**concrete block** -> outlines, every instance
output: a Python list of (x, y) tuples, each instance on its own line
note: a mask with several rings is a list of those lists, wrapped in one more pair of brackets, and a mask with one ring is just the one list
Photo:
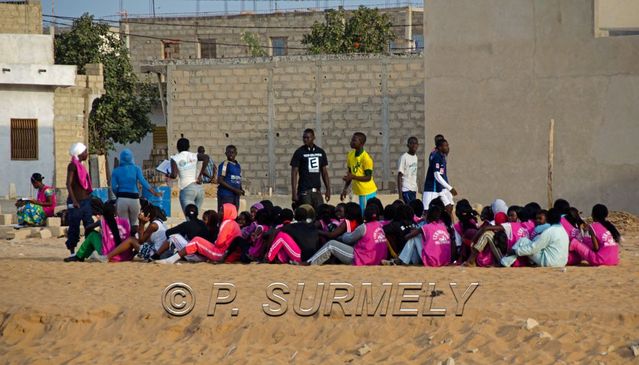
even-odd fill
[(12, 223), (12, 214), (0, 214), (0, 225), (11, 225)]
[(48, 239), (52, 238), (52, 233), (49, 229), (45, 228), (43, 229), (41, 229), (38, 233), (39, 238), (44, 239)]
[(59, 217), (48, 217), (46, 223), (47, 227), (60, 227), (61, 225), (61, 218)]
[(31, 230), (27, 229), (22, 229), (18, 230), (14, 230), (13, 232), (9, 232), (5, 235), (5, 239), (10, 240), (23, 240), (29, 238), (31, 235)]
[(55, 227), (56, 226), (52, 227), (48, 227), (47, 229), (51, 234), (51, 236), (56, 238), (63, 237), (66, 235), (67, 228), (65, 227), (59, 227), (61, 226)]

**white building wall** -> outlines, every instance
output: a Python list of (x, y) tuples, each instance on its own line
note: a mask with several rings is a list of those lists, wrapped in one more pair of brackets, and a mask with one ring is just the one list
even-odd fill
[[(45, 183), (50, 184), (52, 180), (54, 171), (53, 118), (54, 93), (51, 87), (4, 85), (0, 85), (0, 196), (5, 196), (9, 194), (9, 183), (15, 183), (17, 196), (29, 196), (33, 190), (30, 183), (30, 177), (33, 172), (40, 172), (45, 178)], [(30, 119), (38, 119), (38, 160), (11, 160), (10, 122), (11, 118)]]

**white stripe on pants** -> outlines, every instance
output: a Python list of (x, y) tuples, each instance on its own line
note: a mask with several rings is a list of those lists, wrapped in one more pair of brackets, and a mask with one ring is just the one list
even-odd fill
[(327, 241), (327, 243), (307, 261), (312, 264), (320, 265), (326, 262), (332, 256), (336, 257), (340, 262), (347, 264), (352, 264), (354, 256), (354, 249), (353, 247), (343, 243), (335, 240)]

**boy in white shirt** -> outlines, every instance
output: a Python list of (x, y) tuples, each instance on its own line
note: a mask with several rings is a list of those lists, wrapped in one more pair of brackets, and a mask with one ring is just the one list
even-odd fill
[(418, 159), (416, 154), (419, 144), (417, 138), (413, 136), (409, 137), (407, 142), (408, 152), (405, 153), (400, 157), (397, 176), (397, 184), (399, 196), (399, 199), (404, 201), (407, 204), (416, 199), (417, 189), (417, 173)]

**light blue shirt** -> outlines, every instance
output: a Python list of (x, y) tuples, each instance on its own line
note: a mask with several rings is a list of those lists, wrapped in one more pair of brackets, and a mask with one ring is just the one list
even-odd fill
[(567, 264), (569, 247), (569, 237), (565, 230), (561, 224), (554, 224), (545, 230), (532, 241), (525, 238), (518, 240), (513, 249), (518, 256), (527, 256), (538, 265), (544, 267), (563, 267)]

